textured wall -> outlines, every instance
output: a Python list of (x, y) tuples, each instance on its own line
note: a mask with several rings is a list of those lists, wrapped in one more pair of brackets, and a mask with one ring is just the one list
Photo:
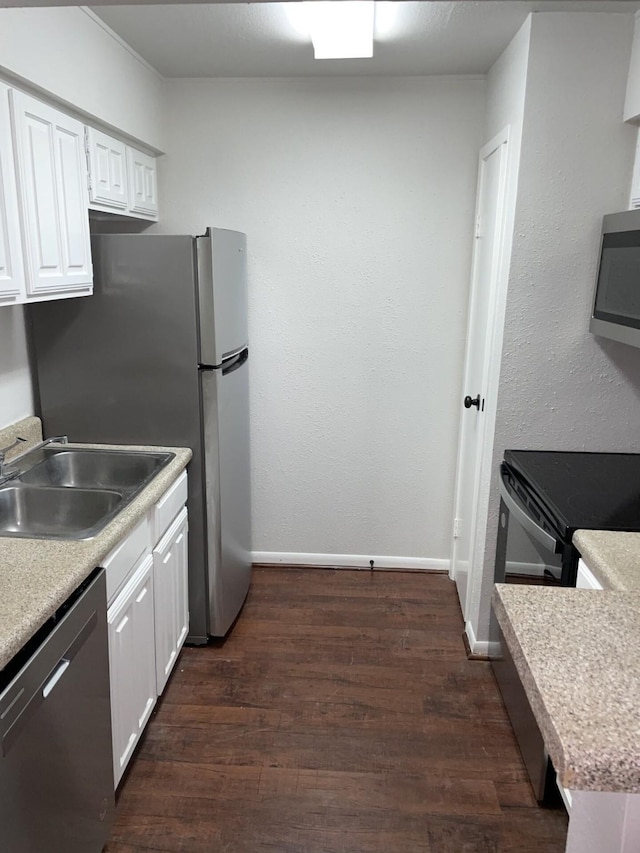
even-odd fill
[(33, 402), (27, 356), (22, 307), (0, 307), (0, 428), (8, 425), (28, 415), (33, 413)]
[(254, 546), (257, 551), (448, 558), (475, 187), (482, 122), (484, 81), (477, 79), (440, 78), (169, 81), (169, 137), (161, 174), (164, 211), (160, 230), (200, 232), (208, 224), (245, 230), (249, 240)]
[[(640, 452), (640, 350), (591, 336), (588, 328), (597, 263), (602, 214), (626, 208), (636, 132), (621, 121), (632, 34), (628, 16), (612, 14), (536, 13), (532, 21), (515, 233), (509, 285), (493, 466), (495, 472), (506, 448)], [(477, 633), (486, 637), (497, 524), (498, 496), (493, 487), (485, 561), (485, 586)]]
[(0, 9), (0, 72), (6, 71), (25, 80), (78, 110), (153, 147), (163, 149), (164, 118), (163, 107), (164, 80), (136, 57), (81, 8), (67, 8)]

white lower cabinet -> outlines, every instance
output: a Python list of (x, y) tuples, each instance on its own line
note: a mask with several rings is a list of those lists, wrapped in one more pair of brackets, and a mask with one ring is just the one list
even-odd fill
[(583, 561), (581, 558), (579, 560), (576, 583), (576, 587), (579, 589), (589, 589), (602, 590), (603, 586), (602, 585)]
[[(134, 529), (101, 562), (107, 574), (108, 624), (114, 777), (117, 787), (158, 698), (162, 694), (188, 632), (188, 562), (187, 547), (188, 515), (185, 507), (187, 479), (183, 473)], [(167, 518), (167, 509), (174, 510)]]
[(141, 559), (133, 575), (108, 611), (108, 622), (114, 777), (117, 786), (157, 700), (154, 631), (154, 576), (152, 555), (148, 554)]
[(187, 588), (188, 578), (187, 540), (188, 524), (186, 506), (179, 514), (153, 551), (156, 636), (156, 675), (158, 696), (162, 693), (180, 650), (186, 638), (188, 629), (188, 599)]

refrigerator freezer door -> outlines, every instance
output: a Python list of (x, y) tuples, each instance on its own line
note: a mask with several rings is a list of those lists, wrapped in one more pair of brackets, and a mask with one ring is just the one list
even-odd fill
[(30, 306), (35, 363), (46, 435), (68, 434), (72, 441), (157, 445), (189, 446), (194, 453), (189, 468), (189, 563), (190, 641), (206, 642), (208, 602), (204, 546), (205, 526), (202, 473), (200, 389), (197, 366), (197, 308), (194, 241), (190, 236), (106, 235), (92, 238), (95, 284), (92, 298), (52, 301)]
[(222, 229), (209, 228), (205, 236), (197, 239), (199, 312), (199, 363), (208, 366), (220, 366), (225, 358), (242, 350), (248, 344), (246, 238), (243, 233)]
[(249, 436), (248, 349), (238, 357), (228, 360), (223, 368), (201, 371), (205, 440), (205, 487), (209, 525), (208, 548), (210, 610), (210, 633), (214, 636), (224, 636), (232, 625), (247, 595), (251, 574), (251, 522)]

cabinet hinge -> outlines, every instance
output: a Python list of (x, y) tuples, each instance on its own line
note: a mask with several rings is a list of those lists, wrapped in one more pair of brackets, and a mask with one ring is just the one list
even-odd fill
[(481, 235), (480, 233), (481, 225), (481, 221), (479, 216), (476, 220), (475, 235), (475, 239), (479, 239)]
[(456, 539), (460, 538), (461, 519), (457, 518), (454, 519), (453, 530), (453, 538)]

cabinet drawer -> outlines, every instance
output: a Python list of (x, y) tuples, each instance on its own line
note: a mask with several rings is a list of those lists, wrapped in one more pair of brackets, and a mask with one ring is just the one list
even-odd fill
[(126, 581), (133, 568), (144, 552), (151, 550), (151, 540), (149, 520), (146, 516), (133, 531), (107, 555), (100, 565), (106, 569), (107, 601), (110, 603)]
[(157, 503), (153, 512), (152, 535), (152, 539), (154, 548), (187, 501), (188, 492), (187, 481), (187, 475), (184, 471), (173, 485), (167, 491)]

